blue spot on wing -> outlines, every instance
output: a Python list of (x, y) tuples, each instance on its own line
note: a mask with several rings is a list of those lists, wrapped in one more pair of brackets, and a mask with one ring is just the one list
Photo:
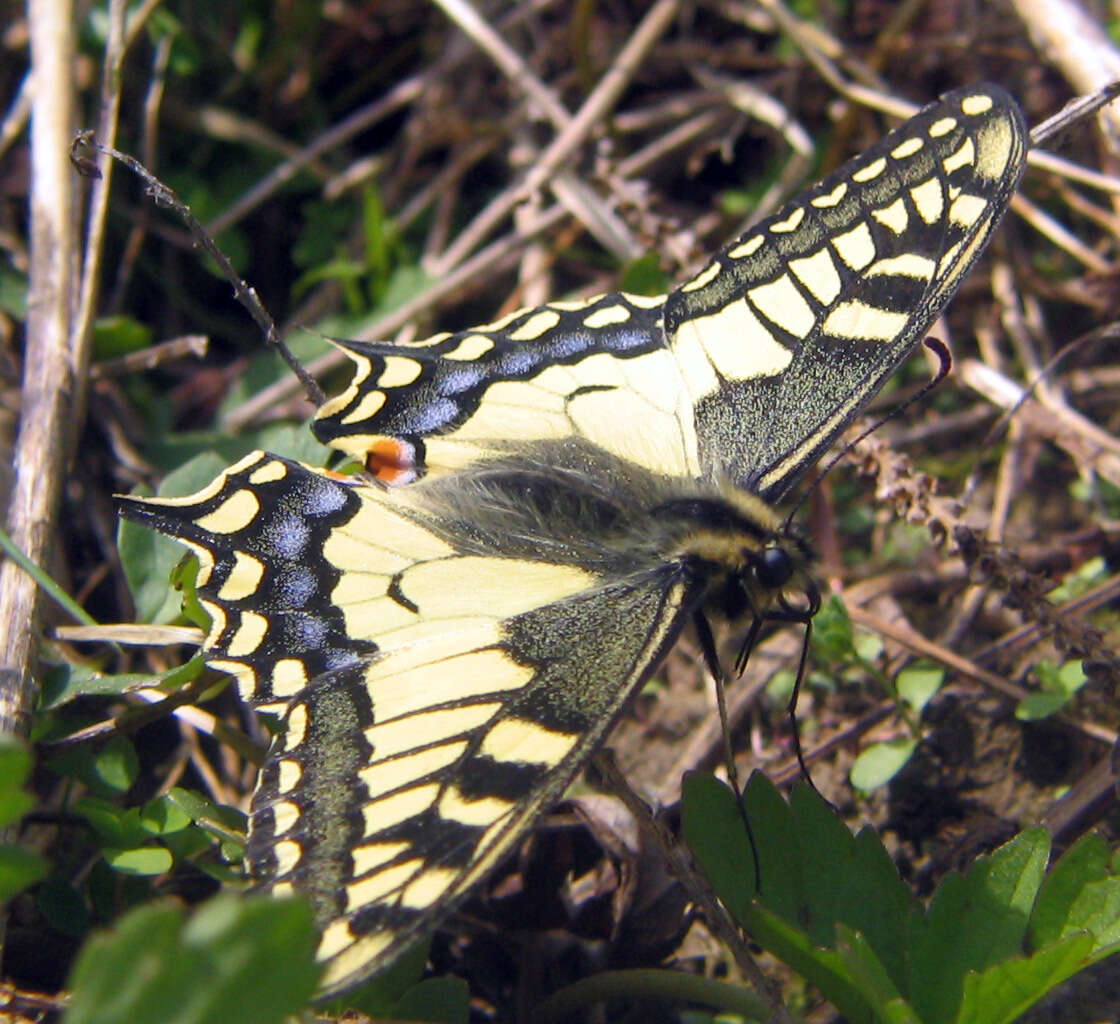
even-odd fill
[(592, 337), (589, 333), (580, 331), (570, 331), (566, 332), (559, 332), (548, 338), (542, 349), (547, 359), (561, 360), (570, 358), (588, 350), (591, 345)]
[(303, 556), (310, 538), (310, 528), (298, 512), (291, 512), (286, 514), (278, 513), (273, 521), (267, 524), (262, 534), (267, 549), (278, 558), (298, 560)]
[(398, 429), (403, 433), (423, 435), (437, 432), (441, 428), (454, 421), (461, 411), (460, 405), (449, 398), (441, 398), (402, 410)]
[(312, 602), (319, 592), (318, 582), (313, 572), (305, 566), (298, 565), (287, 568), (278, 582), (278, 596), (285, 606), (294, 609), (301, 609), (306, 607)]
[(303, 499), (303, 511), (310, 516), (323, 516), (330, 515), (340, 510), (345, 504), (347, 500), (347, 493), (342, 484), (329, 480), (316, 479), (305, 487), (301, 495)]
[(496, 362), (494, 369), (499, 376), (510, 377), (520, 377), (540, 365), (544, 352), (541, 348), (534, 351), (524, 349), (504, 352)]

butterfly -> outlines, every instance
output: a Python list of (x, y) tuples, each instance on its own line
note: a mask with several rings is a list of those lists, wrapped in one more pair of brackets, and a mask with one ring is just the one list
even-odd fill
[(213, 621), (203, 646), (209, 665), (232, 674), (245, 701), (284, 720), (253, 797), (247, 861), (250, 874), (272, 893), (307, 893), (322, 931), (323, 993), (337, 993), (375, 972), (428, 932), (510, 849), (542, 809), (559, 797), (631, 696), (652, 674), (689, 622), (710, 637), (709, 618), (751, 622), (807, 616), (815, 607), (811, 547), (774, 507), (914, 348), (985, 246), (1022, 176), (1028, 136), (1016, 102), (996, 85), (952, 91), (723, 250), (695, 277), (658, 299), (617, 293), (519, 311), (498, 322), (408, 345), (339, 342), (357, 368), (349, 388), (319, 408), (314, 434), (364, 464), (365, 474), (345, 477), (263, 452), (253, 452), (189, 498), (120, 498), (120, 514), (178, 539), (199, 557), (198, 595)]

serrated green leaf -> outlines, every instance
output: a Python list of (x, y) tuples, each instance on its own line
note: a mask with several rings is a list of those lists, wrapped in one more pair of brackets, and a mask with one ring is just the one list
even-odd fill
[(1092, 939), (1088, 936), (1072, 936), (1060, 944), (1029, 957), (1015, 957), (1003, 960), (978, 973), (970, 973), (965, 977), (960, 1009), (953, 1024), (1011, 1024), (1044, 995), (1086, 966)]
[(72, 997), (63, 1020), (67, 1024), (166, 1024), (172, 1007), (176, 1024), (281, 1024), (287, 1016), (305, 1008), (314, 991), (320, 970), (313, 957), (317, 939), (309, 906), (302, 900), (218, 897), (201, 906), (186, 924), (179, 908), (161, 903), (142, 906), (122, 919), (111, 932), (96, 934), (81, 950), (70, 979)]
[[(749, 934), (820, 989), (840, 1010), (849, 1021), (910, 1020), (898, 1005), (899, 991), (895, 977), (903, 977), (903, 952), (896, 943), (914, 901), (876, 837), (869, 829), (854, 838), (825, 802), (807, 786), (798, 785), (788, 806), (771, 784), (756, 772), (747, 785), (745, 804), (757, 851), (761, 884), (757, 900), (751, 900), (751, 887), (743, 884), (751, 863), (744, 828), (734, 796), (715, 780), (700, 775), (686, 778), (683, 809), (685, 837), (716, 892)], [(839, 931), (847, 941), (842, 949), (823, 948), (821, 943), (834, 942)], [(887, 954), (883, 954), (856, 931), (868, 931)]]
[(750, 901), (755, 896), (755, 866), (750, 851), (750, 841), (740, 809), (734, 795), (728, 787), (706, 772), (688, 772), (682, 781), (682, 827), (685, 838), (716, 892), (734, 917), (741, 922)]
[(911, 920), (907, 942), (910, 952), (911, 975), (907, 995), (925, 1024), (948, 1024), (954, 1019), (962, 997), (964, 978), (969, 971), (979, 972), (1006, 958), (1022, 953), (1029, 917), (1043, 877), (1050, 846), (1049, 836), (1041, 828), (1024, 832), (987, 857), (979, 858), (965, 875), (948, 875), (936, 890), (924, 919), (916, 916)]
[[(788, 918), (789, 923), (802, 926), (818, 946), (836, 945), (835, 928), (841, 926), (862, 936), (897, 986), (904, 977), (904, 955), (897, 942), (915, 901), (874, 831), (867, 827), (854, 837), (835, 812), (810, 786), (799, 783), (794, 786), (789, 803), (803, 890), (798, 902), (798, 919)], [(768, 903), (764, 886), (763, 901)]]
[(103, 851), (104, 858), (115, 870), (125, 874), (144, 876), (154, 876), (165, 874), (172, 867), (173, 859), (169, 850), (159, 846), (146, 846), (123, 850), (107, 848)]
[(1072, 932), (1082, 930), (1084, 922), (1072, 920), (1074, 904), (1087, 884), (1105, 879), (1109, 876), (1111, 851), (1103, 838), (1093, 833), (1082, 837), (1062, 855), (1046, 876), (1032, 912), (1030, 924), (1030, 940), (1032, 948), (1039, 949), (1058, 942)]

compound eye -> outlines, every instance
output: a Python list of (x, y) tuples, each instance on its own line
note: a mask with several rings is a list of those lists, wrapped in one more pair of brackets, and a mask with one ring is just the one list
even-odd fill
[(767, 589), (776, 590), (785, 586), (793, 576), (794, 570), (793, 560), (785, 549), (778, 547), (764, 548), (754, 562), (754, 569), (757, 580)]

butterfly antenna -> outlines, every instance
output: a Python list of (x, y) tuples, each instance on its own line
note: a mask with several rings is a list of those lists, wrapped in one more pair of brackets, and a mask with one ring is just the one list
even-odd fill
[(802, 608), (796, 608), (785, 605), (778, 611), (766, 616), (756, 616), (741, 647), (735, 663), (736, 673), (742, 674), (754, 649), (763, 623), (768, 620), (799, 623), (805, 627), (794, 685), (786, 709), (786, 713), (790, 723), (796, 757), (802, 776), (814, 791), (823, 797), (813, 781), (804, 757), (796, 711), (797, 702), (807, 672), (813, 619), (820, 607), (820, 595), (815, 585), (809, 585), (805, 591), (806, 605)]
[(91, 129), (77, 132), (71, 144), (70, 159), (77, 171), (85, 177), (100, 178), (101, 173), (95, 162), (87, 156), (89, 152), (104, 154), (120, 162), (144, 182), (146, 192), (157, 205), (171, 210), (184, 221), (199, 246), (214, 259), (226, 279), (232, 284), (236, 298), (248, 312), (263, 334), (267, 343), (274, 348), (300, 381), (310, 401), (318, 407), (326, 400), (323, 391), (279, 336), (275, 322), (261, 301), (255, 289), (237, 274), (229, 260), (186, 205), (171, 188), (157, 178), (132, 156), (97, 142)]
[(805, 760), (796, 712), (797, 702), (807, 670), (809, 653), (811, 642), (812, 618), (808, 616), (804, 623), (805, 628), (797, 672), (787, 707), (786, 712), (790, 724), (796, 758), (802, 777), (817, 794), (823, 796), (817, 788)]
[[(725, 676), (720, 660), (709, 621), (701, 610), (693, 616), (694, 625), (705, 664), (714, 680), (724, 748), (723, 754), (729, 783), (735, 795), (740, 814), (746, 830), (752, 857), (756, 893), (760, 891), (762, 882), (760, 864), (756, 843), (744, 802), (744, 792), (740, 784), (736, 765), (734, 761), (726, 699)], [(759, 616), (752, 623), (750, 636), (756, 637), (763, 621)], [(736, 662), (737, 674), (739, 662), (737, 657)]]

